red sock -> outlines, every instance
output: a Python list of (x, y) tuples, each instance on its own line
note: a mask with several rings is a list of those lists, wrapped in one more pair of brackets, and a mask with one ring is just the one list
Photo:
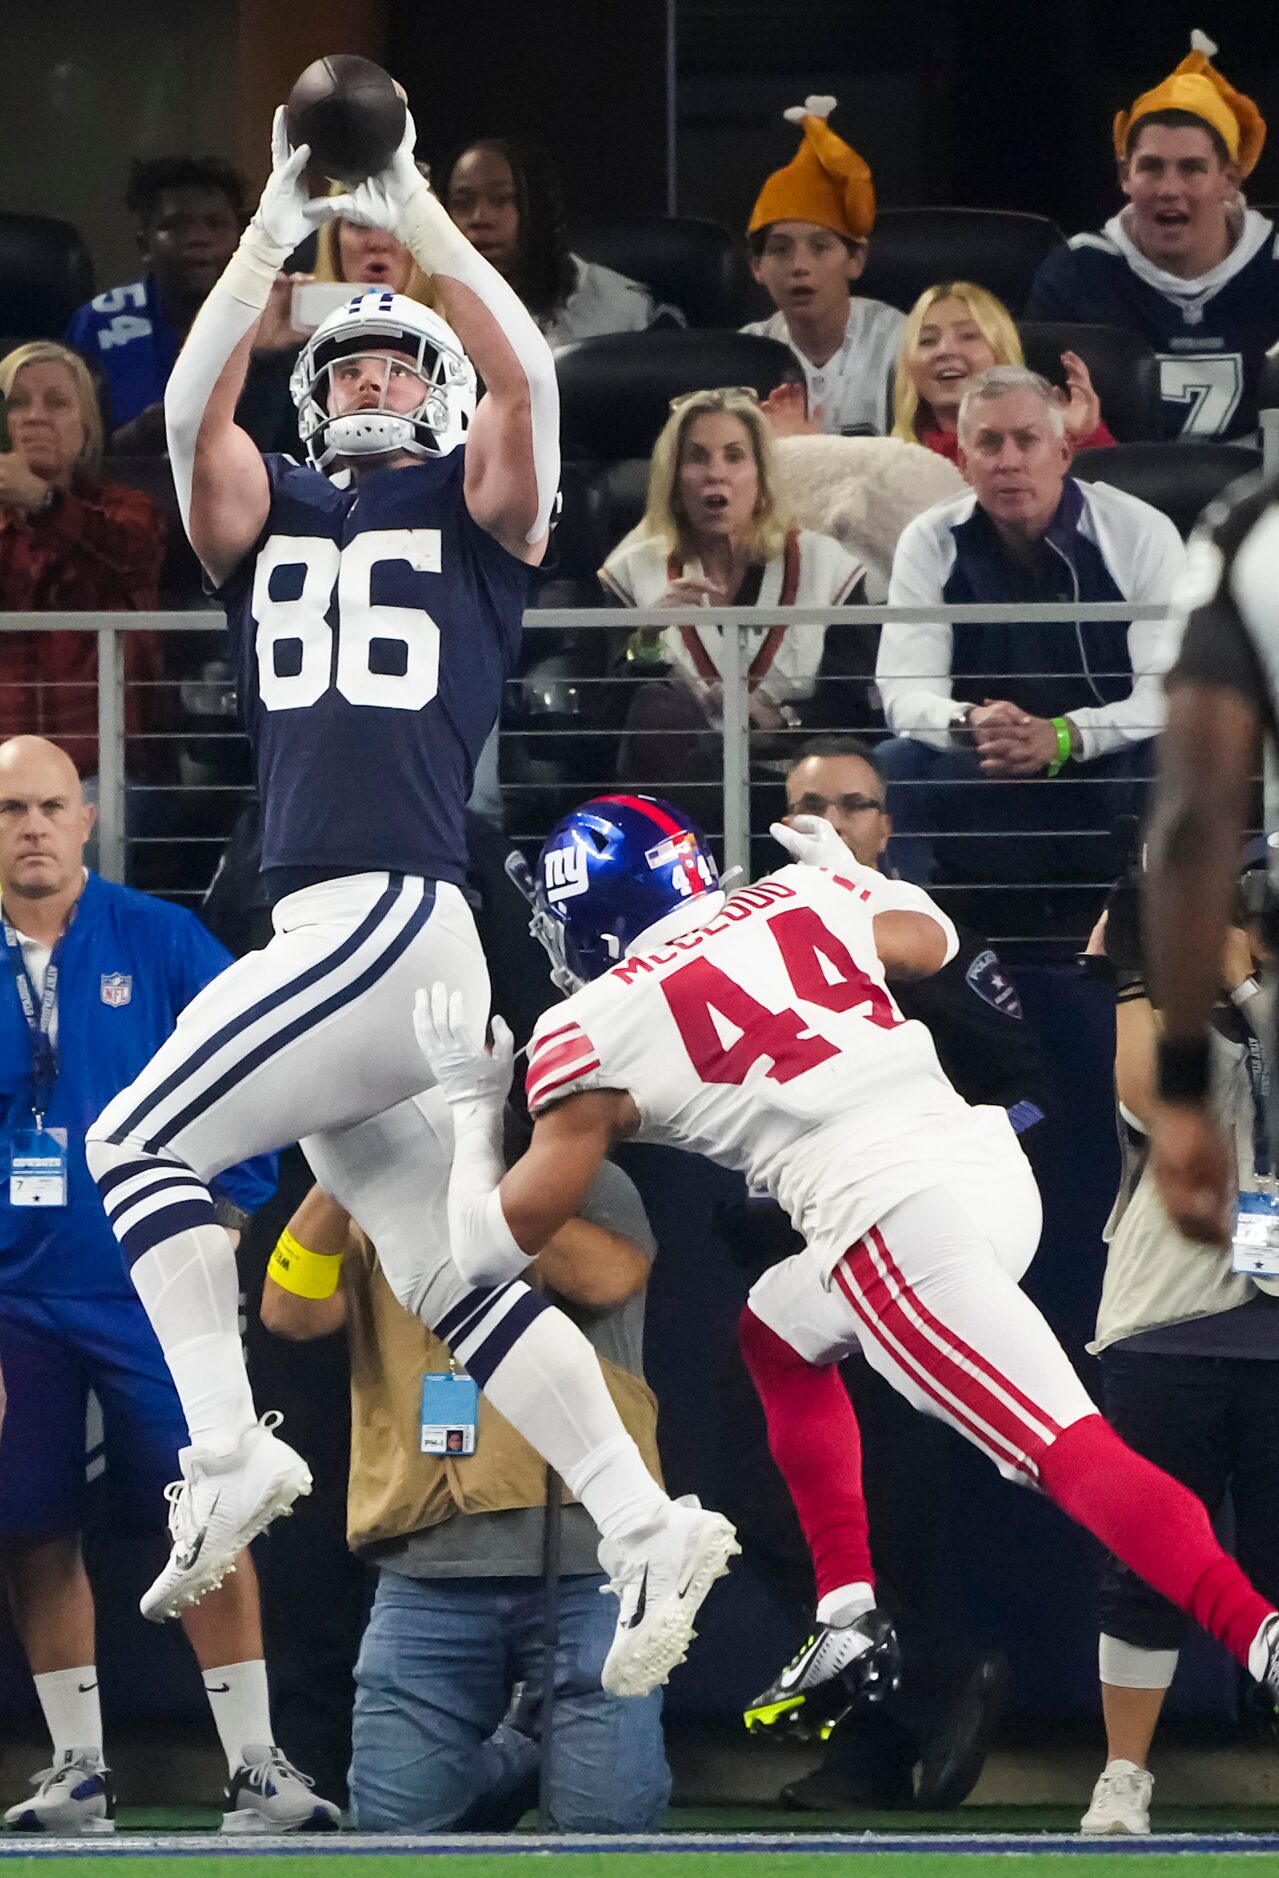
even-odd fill
[(743, 1359), (765, 1410), (770, 1450), (790, 1492), (813, 1559), (818, 1597), (849, 1583), (874, 1583), (861, 1474), (861, 1441), (856, 1417), (835, 1365), (812, 1366), (746, 1306), (738, 1323)]
[(1273, 1609), (1216, 1541), (1205, 1507), (1190, 1490), (1128, 1447), (1098, 1414), (1070, 1425), (1040, 1456), (1039, 1467), (1043, 1490), (1070, 1516), (1095, 1534), (1112, 1552), (1157, 1591), (1219, 1639), (1246, 1668), (1250, 1644)]

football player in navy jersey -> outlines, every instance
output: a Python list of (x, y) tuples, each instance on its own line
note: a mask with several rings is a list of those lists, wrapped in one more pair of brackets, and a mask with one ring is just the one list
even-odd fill
[(1080, 234), (1045, 257), (1032, 284), (1024, 318), (1109, 324), (1133, 331), (1146, 341), (1159, 358), (1165, 436), (1190, 438), (1243, 436), (1257, 427), (1257, 381), (1264, 355), (1279, 335), (1279, 234), (1270, 219), (1244, 205), (1239, 187), (1257, 161), (1265, 140), (1265, 124), (1253, 102), (1232, 88), (1209, 61), (1216, 47), (1196, 31), (1191, 52), (1170, 76), (1114, 119), (1114, 145), (1127, 206), (1098, 233)]
[[(723, 1552), (725, 1521), (669, 1502), (624, 1431), (590, 1347), (572, 1324), (525, 1285), (473, 1288), (419, 1239), (430, 1196), (447, 1176), (447, 1152), (412, 1099), (430, 1081), (411, 1024), (414, 987), (442, 977), (487, 1014), (488, 973), (464, 894), (463, 806), (519, 640), (529, 572), (542, 558), (558, 479), (558, 399), (550, 350), (514, 293), (457, 229), (415, 168), (413, 122), (390, 166), (348, 195), (310, 203), (303, 174), (309, 150), (289, 151), (283, 111), (275, 120), (272, 176), (236, 254), (199, 313), (165, 394), (170, 455), (187, 532), (226, 611), (263, 807), (263, 871), (277, 894), (272, 943), (235, 964), (181, 1015), (172, 1038), (90, 1130), (89, 1163), (181, 1396), (191, 1436), (171, 1512), (171, 1560), (141, 1602), (144, 1615), (166, 1618), (218, 1582), (244, 1543), (311, 1486), (304, 1461), (255, 1416), (239, 1342), (237, 1269), (205, 1184), (223, 1168), (265, 1148), (301, 1139), (319, 1181), (376, 1241), (395, 1290), (444, 1340), (464, 1349), (469, 1374), (563, 1477), (616, 1553), (635, 1563), (650, 1544)], [(255, 330), (284, 258), (316, 222), (335, 215), (396, 233), (429, 277), (444, 318), (389, 292), (365, 291), (322, 324), (300, 356), (292, 387), (308, 463), (261, 455), (233, 418)], [(648, 1686), (665, 1678), (680, 1644), (647, 1662)], [(487, 387), (477, 404), (472, 357)]]

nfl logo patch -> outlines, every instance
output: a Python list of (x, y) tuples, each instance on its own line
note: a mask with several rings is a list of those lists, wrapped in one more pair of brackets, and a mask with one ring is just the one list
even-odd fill
[(131, 976), (119, 973), (102, 974), (100, 982), (101, 1002), (110, 1007), (122, 1007), (131, 1003), (132, 989), (132, 981)]

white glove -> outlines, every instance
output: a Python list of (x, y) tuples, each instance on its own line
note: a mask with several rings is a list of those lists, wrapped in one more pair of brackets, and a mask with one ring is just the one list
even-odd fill
[(794, 817), (793, 824), (774, 822), (769, 829), (772, 836), (798, 863), (833, 870), (849, 871), (858, 866), (854, 856), (827, 818), (809, 814), (799, 814)]
[(350, 193), (329, 199), (330, 211), (343, 219), (397, 235), (427, 274), (443, 271), (450, 253), (470, 250), (470, 244), (430, 190), (415, 161), (416, 130), (412, 115), (406, 107), (404, 136), (385, 168), (356, 186)]
[(414, 1026), (419, 1046), (436, 1081), (451, 1105), (476, 1104), (488, 1109), (501, 1109), (510, 1087), (513, 1063), (513, 1036), (502, 1018), (496, 1014), (492, 1020), (493, 1043), (491, 1050), (472, 1034), (466, 1022), (463, 994), (436, 982), (429, 993), (423, 988), (417, 991), (414, 1010)]
[(310, 199), (304, 174), (311, 153), (308, 144), (291, 151), (288, 139), (285, 106), (276, 109), (272, 130), (272, 171), (243, 239), (275, 250), (281, 259), (302, 243), (319, 223), (332, 218), (328, 199), (320, 198), (314, 204)]

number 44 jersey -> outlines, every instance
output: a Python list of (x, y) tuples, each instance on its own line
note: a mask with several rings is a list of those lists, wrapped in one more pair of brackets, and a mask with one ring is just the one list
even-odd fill
[(733, 895), (709, 923), (648, 953), (632, 955), (543, 1015), (530, 1044), (527, 1092), (533, 1116), (574, 1092), (598, 1089), (626, 1090), (640, 1113), (639, 1139), (697, 1152), (744, 1175), (779, 1200), (826, 1270), (896, 1202), (943, 1181), (954, 1186), (969, 1169), (988, 1177), (1023, 1158), (1003, 1109), (968, 1107), (945, 1078), (927, 1028), (902, 1016), (887, 987), (872, 928), (875, 914), (899, 910), (937, 912), (922, 890), (854, 866), (849, 876), (793, 864)]
[(461, 884), (465, 871), (464, 809), (480, 750), (497, 717), (502, 685), (517, 652), (530, 571), (470, 518), (463, 495), (464, 450), (408, 466), (365, 472), (346, 488), (284, 456), (265, 457), (272, 502), (261, 538), (221, 588), (236, 665), (240, 711), (252, 747), (263, 814), (263, 870), (303, 870), (313, 876), (388, 869)]

